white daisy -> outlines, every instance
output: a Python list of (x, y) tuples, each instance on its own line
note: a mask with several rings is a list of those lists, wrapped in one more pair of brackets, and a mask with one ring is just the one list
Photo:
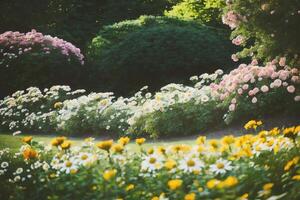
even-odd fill
[(204, 167), (204, 163), (199, 159), (194, 157), (195, 158), (191, 157), (187, 157), (189, 158), (185, 158), (179, 162), (179, 164), (178, 168), (184, 171), (185, 172), (190, 172), (199, 171)]
[(73, 171), (77, 171), (78, 167), (74, 161), (72, 160), (66, 160), (63, 164), (60, 170), (61, 171), (66, 173), (67, 174), (68, 174)]
[(212, 173), (219, 174), (223, 174), (230, 170), (232, 170), (233, 166), (231, 165), (231, 161), (225, 160), (221, 158), (217, 160), (216, 163), (210, 166), (210, 170)]
[(156, 169), (160, 169), (163, 165), (163, 163), (162, 163), (164, 159), (161, 155), (156, 154), (152, 154), (147, 156), (146, 156), (143, 161), (142, 160), (141, 167), (142, 171), (155, 171)]
[(6, 168), (10, 165), (9, 164), (8, 162), (2, 162), (1, 164), (1, 168), (5, 169)]

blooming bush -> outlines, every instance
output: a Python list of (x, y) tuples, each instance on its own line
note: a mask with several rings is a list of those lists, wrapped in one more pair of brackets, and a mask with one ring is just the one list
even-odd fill
[(267, 61), (277, 57), (287, 57), (288, 63), (291, 64), (295, 64), (299, 68), (299, 47), (300, 41), (298, 36), (300, 33), (299, 23), (300, 15), (300, 4), (298, 0), (292, 0), (288, 1), (282, 0), (226, 0), (227, 5), (224, 11), (223, 19), (223, 23), (227, 24), (233, 31), (232, 34), (233, 43), (245, 47), (242, 51), (234, 55), (234, 60), (248, 56)]
[(150, 93), (145, 86), (131, 98), (116, 97), (111, 93), (95, 93), (85, 94), (83, 90), (71, 91), (70, 87), (62, 86), (53, 87), (58, 90), (62, 89), (64, 92), (53, 92), (51, 88), (43, 93), (38, 88), (29, 88), (27, 93), (20, 91), (6, 98), (0, 102), (0, 117), (2, 121), (1, 129), (15, 131), (21, 130), (46, 132), (52, 131), (68, 134), (80, 134), (89, 133), (121, 135), (129, 135), (133, 136), (143, 135), (153, 137), (160, 137), (172, 135), (187, 135), (196, 134), (206, 130), (211, 127), (221, 127), (234, 122), (246, 120), (255, 117), (263, 117), (267, 115), (280, 115), (300, 116), (296, 113), (300, 108), (299, 69), (283, 65), (280, 61), (274, 60), (261, 67), (254, 61), (248, 65), (242, 64), (236, 69), (225, 75), (222, 70), (218, 70), (211, 74), (206, 74), (190, 77), (193, 84), (185, 85), (172, 83), (165, 86), (155, 93)]
[(36, 199), (140, 199), (183, 199), (187, 200), (202, 199), (288, 199), (293, 200), (299, 199), (300, 176), (299, 172), (300, 168), (299, 145), (300, 126), (288, 127), (284, 129), (274, 128), (270, 130), (262, 130), (260, 121), (252, 120), (245, 126), (249, 132), (258, 132), (257, 135), (248, 134), (238, 137), (229, 135), (219, 139), (208, 140), (202, 136), (196, 139), (196, 145), (180, 145), (145, 148), (143, 144), (146, 140), (142, 137), (135, 140), (140, 149), (135, 152), (128, 150), (129, 137), (122, 137), (116, 143), (112, 140), (94, 142), (92, 138), (88, 138), (79, 146), (75, 146), (65, 137), (58, 137), (53, 139), (49, 147), (36, 142), (32, 137), (23, 137), (24, 144), (17, 153), (12, 152), (8, 149), (0, 150), (0, 180), (1, 184), (0, 193), (1, 199), (21, 199), (25, 198)]
[(24, 33), (8, 31), (0, 35), (0, 59), (1, 85), (2, 95), (19, 89), (24, 89), (30, 86), (48, 87), (48, 86), (56, 84), (68, 83), (68, 80), (75, 80), (78, 74), (80, 67), (84, 62), (83, 58), (84, 58), (79, 49), (72, 44), (61, 39), (40, 33), (33, 30), (30, 32)]
[(85, 92), (85, 90), (81, 90), (71, 91), (71, 88), (68, 86), (53, 86), (47, 90), (47, 88), (42, 91), (38, 88), (34, 87), (29, 88), (24, 91), (18, 91), (0, 101), (0, 113), (1, 129), (5, 130), (9, 130), (15, 132), (15, 134), (20, 133), (20, 131), (43, 132), (49, 132), (54, 131), (56, 126), (56, 122), (57, 110), (61, 107), (64, 100), (78, 97), (81, 94)]

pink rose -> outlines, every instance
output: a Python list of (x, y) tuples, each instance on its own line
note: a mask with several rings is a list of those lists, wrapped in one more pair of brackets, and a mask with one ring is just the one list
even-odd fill
[(296, 102), (300, 101), (300, 95), (296, 96), (295, 95), (294, 99)]
[(265, 93), (269, 91), (269, 87), (265, 85), (264, 84), (261, 88), (261, 90), (264, 94)]
[(286, 58), (285, 57), (281, 57), (279, 61), (279, 65), (283, 67), (284, 65), (285, 67), (286, 62)]
[(290, 93), (294, 93), (295, 91), (295, 87), (292, 85), (291, 85), (287, 87), (287, 91)]
[(235, 110), (235, 104), (231, 104), (229, 107), (229, 111), (231, 111), (231, 112)]

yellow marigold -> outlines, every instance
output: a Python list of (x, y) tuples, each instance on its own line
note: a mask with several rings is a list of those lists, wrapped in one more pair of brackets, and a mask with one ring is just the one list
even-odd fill
[(54, 104), (54, 108), (57, 109), (62, 108), (63, 104), (62, 102), (57, 102)]
[(209, 180), (206, 184), (207, 188), (212, 189), (216, 187), (220, 182), (220, 181), (216, 179), (213, 179)]
[(23, 156), (25, 160), (37, 158), (38, 154), (35, 150), (29, 147), (27, 148), (23, 151)]
[(32, 140), (32, 136), (27, 136), (22, 138), (22, 142), (29, 144)]
[(237, 178), (233, 176), (230, 176), (223, 181), (224, 185), (224, 187), (232, 187), (238, 184), (238, 182)]
[(219, 145), (219, 141), (215, 139), (211, 139), (209, 142), (210, 146), (214, 149), (217, 149)]
[(245, 124), (244, 127), (246, 130), (251, 129), (256, 129), (257, 127), (262, 125), (263, 124), (262, 121), (251, 120)]
[(107, 181), (111, 180), (114, 176), (115, 178), (115, 176), (117, 172), (117, 170), (113, 169), (109, 169), (111, 170), (106, 170), (103, 174), (103, 178)]
[(169, 181), (168, 180), (168, 185), (169, 189), (174, 190), (175, 190), (181, 187), (183, 181), (179, 179), (174, 179)]
[(58, 146), (62, 144), (67, 138), (62, 136), (58, 137), (57, 137), (51, 140), (51, 145), (54, 146)]
[(157, 148), (157, 151), (162, 154), (165, 154), (166, 153), (166, 149), (163, 147), (161, 146)]
[(176, 164), (177, 165), (175, 161), (171, 159), (170, 159), (166, 161), (164, 166), (165, 166), (166, 169), (170, 170), (174, 168), (175, 166), (176, 168)]
[(71, 142), (66, 140), (67, 141), (65, 141), (60, 145), (62, 149), (65, 149), (63, 150), (68, 149), (71, 147)]
[(117, 153), (122, 153), (124, 149), (124, 146), (120, 144), (116, 144), (112, 146), (112, 150)]
[(235, 141), (235, 139), (233, 135), (228, 135), (230, 136), (224, 136), (221, 140), (223, 144), (229, 145), (234, 143)]
[(118, 143), (119, 143), (125, 146), (126, 145), (130, 142), (130, 138), (128, 137), (121, 137), (120, 139), (119, 137)]
[(184, 200), (195, 200), (196, 198), (196, 194), (194, 193), (188, 193), (190, 194), (186, 194), (184, 198)]
[(107, 141), (102, 141), (98, 143), (97, 142), (97, 147), (103, 150), (109, 151), (113, 144), (113, 140), (105, 140)]
[(272, 189), (274, 185), (273, 183), (268, 183), (263, 185), (263, 189), (264, 191), (268, 191)]
[(136, 144), (141, 145), (144, 143), (145, 143), (146, 139), (144, 138), (138, 138), (134, 141), (136, 141)]
[(134, 189), (135, 186), (133, 184), (129, 184), (125, 189), (127, 191)]
[(284, 166), (284, 170), (286, 171), (290, 170), (291, 167), (295, 165), (299, 162), (300, 158), (299, 156), (294, 157), (292, 160), (291, 160), (287, 162), (288, 163)]
[(295, 180), (300, 181), (300, 175), (296, 175), (292, 177), (292, 180)]
[(155, 196), (150, 199), (152, 200), (159, 200), (159, 197), (157, 196)]
[(196, 143), (199, 145), (201, 145), (205, 143), (206, 139), (206, 137), (204, 136), (200, 136), (196, 139)]

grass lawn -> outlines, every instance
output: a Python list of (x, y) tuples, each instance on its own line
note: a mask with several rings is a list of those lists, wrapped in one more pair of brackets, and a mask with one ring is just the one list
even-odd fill
[[(0, 134), (0, 149), (7, 148), (9, 148), (14, 151), (18, 151), (19, 148), (22, 144), (22, 140), (21, 142), (22, 137), (26, 136), (28, 135), (23, 135), (13, 136), (10, 134)], [(192, 145), (196, 142), (192, 139), (185, 139), (181, 140), (178, 140), (169, 142), (161, 141), (154, 142), (154, 141), (145, 142), (144, 147), (148, 148), (154, 146), (163, 146), (179, 144), (183, 144)], [(51, 140), (54, 136), (36, 135), (38, 136), (33, 136), (34, 140), (39, 141), (41, 141), (45, 143), (45, 145), (49, 144)], [(133, 140), (127, 147), (130, 150), (135, 151), (138, 149), (138, 145), (136, 145)], [(81, 138), (71, 138), (70, 140), (72, 141), (74, 146), (78, 145), (84, 140)], [(95, 142), (99, 141), (101, 140), (97, 140)]]

